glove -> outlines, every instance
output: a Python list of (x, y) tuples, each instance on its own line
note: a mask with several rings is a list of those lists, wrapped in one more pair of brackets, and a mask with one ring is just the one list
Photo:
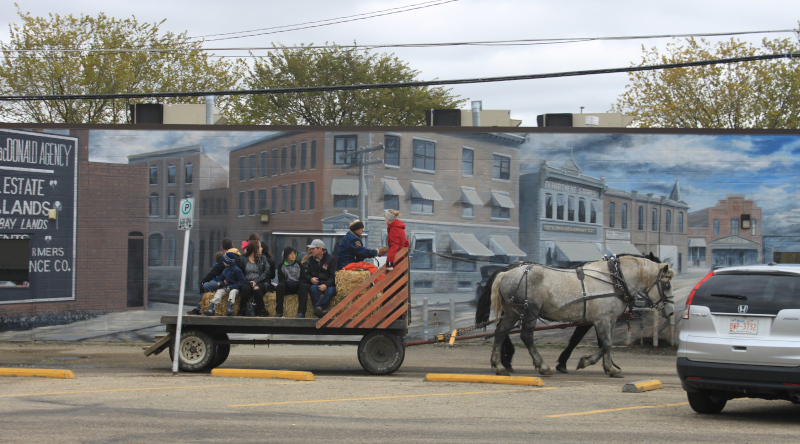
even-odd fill
[(386, 269), (389, 271), (393, 270), (393, 262), (387, 262), (386, 265)]
[(382, 256), (386, 255), (387, 250), (388, 250), (386, 246), (382, 246), (378, 251), (378, 256)]

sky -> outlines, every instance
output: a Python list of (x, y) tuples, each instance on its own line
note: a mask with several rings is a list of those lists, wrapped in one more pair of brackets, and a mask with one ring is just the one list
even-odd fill
[[(160, 26), (163, 31), (188, 32), (188, 36), (202, 36), (290, 25), (356, 15), (429, 2), (415, 10), (349, 22), (245, 38), (206, 42), (206, 48), (270, 46), (273, 42), (287, 45), (336, 43), (343, 44), (399, 44), (559, 38), (660, 35), (797, 29), (800, 18), (800, 2), (793, 0), (766, 0), (758, 2), (734, 0), (652, 2), (611, 0), (604, 1), (476, 0), (443, 0), (433, 4), (428, 0), (382, 1), (372, 0), (350, 0), (344, 3), (321, 0), (298, 0), (290, 2), (178, 0), (164, 1), (142, 0), (131, 2), (87, 0), (18, 0), (19, 9), (43, 17), (50, 13), (95, 15), (100, 12), (119, 19), (135, 16), (139, 22), (165, 22)], [(419, 80), (470, 78), (549, 73), (577, 70), (626, 67), (641, 60), (642, 45), (664, 48), (670, 39), (597, 41), (561, 44), (480, 47), (392, 48), (380, 51), (393, 53), (419, 72)], [(537, 114), (590, 112), (608, 112), (624, 89), (628, 79), (626, 73), (593, 76), (452, 86), (452, 93), (469, 100), (482, 100), (484, 109), (510, 109), (512, 118), (523, 120), (522, 126), (536, 126)], [(8, 42), (8, 25), (19, 20), (14, 2), (0, 3), (0, 40)], [(757, 42), (764, 38), (792, 37), (790, 33), (739, 36), (741, 40)], [(245, 55), (246, 51), (216, 51), (218, 55)]]

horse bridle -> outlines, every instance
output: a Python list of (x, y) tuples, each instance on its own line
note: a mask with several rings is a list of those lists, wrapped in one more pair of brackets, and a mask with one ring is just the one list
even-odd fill
[(651, 289), (655, 286), (657, 286), (659, 296), (659, 300), (654, 303), (646, 296), (645, 298), (648, 304), (648, 308), (655, 308), (659, 310), (663, 309), (667, 303), (674, 303), (674, 298), (667, 296), (666, 292), (671, 289), (671, 277), (667, 276), (664, 268), (661, 268), (656, 279), (644, 292), (645, 295), (648, 295)]

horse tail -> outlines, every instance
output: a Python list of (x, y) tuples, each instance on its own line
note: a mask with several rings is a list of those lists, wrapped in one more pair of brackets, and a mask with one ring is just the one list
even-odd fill
[(490, 316), (491, 306), (491, 296), (493, 284), (498, 273), (506, 269), (498, 269), (490, 276), (479, 298), (477, 303), (475, 321), (477, 325), (488, 321)]
[(500, 294), (499, 287), (502, 282), (505, 273), (499, 273), (496, 278), (492, 284), (491, 289), (491, 296), (492, 308), (495, 314), (495, 317), (499, 319), (502, 313), (502, 297)]

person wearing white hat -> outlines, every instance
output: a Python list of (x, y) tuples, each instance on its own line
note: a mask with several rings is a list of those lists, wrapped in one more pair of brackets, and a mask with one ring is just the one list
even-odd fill
[(317, 317), (321, 317), (325, 314), (330, 302), (336, 293), (335, 282), (335, 272), (338, 271), (336, 258), (327, 251), (324, 247), (324, 242), (319, 239), (315, 239), (308, 245), (310, 258), (307, 262), (306, 274), (304, 278), (309, 285), (309, 293), (313, 306), (314, 313)]

